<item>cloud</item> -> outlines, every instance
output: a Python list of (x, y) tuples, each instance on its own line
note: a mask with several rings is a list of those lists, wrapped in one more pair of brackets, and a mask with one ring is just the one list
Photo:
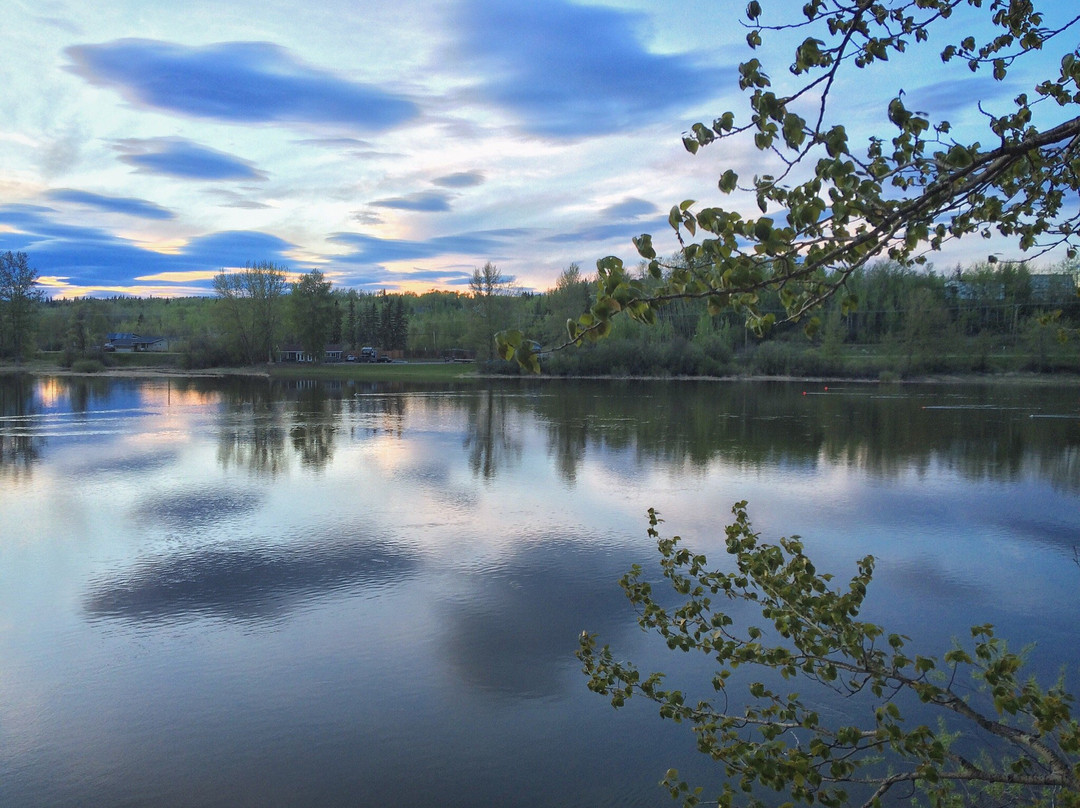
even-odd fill
[(576, 230), (549, 236), (543, 240), (548, 243), (585, 243), (593, 246), (606, 242), (620, 240), (630, 247), (632, 238), (646, 232), (656, 234), (664, 232), (667, 222), (665, 218), (636, 224), (629, 222), (597, 223), (585, 226)]
[(265, 203), (250, 199), (243, 195), (235, 191), (226, 189), (216, 188), (207, 192), (211, 195), (216, 196), (223, 200), (218, 204), (222, 207), (244, 209), (270, 209), (274, 206)]
[(685, 55), (654, 54), (647, 49), (638, 30), (645, 16), (598, 6), (581, 6), (555, 0), (540, 0), (530, 3), (507, 3), (502, 0), (472, 0), (466, 3), (460, 18), (462, 39), (457, 57), (465, 63), (477, 63), (477, 73), (485, 77), (478, 89), (485, 98), (514, 112), (526, 130), (546, 136), (567, 137), (615, 132), (666, 116), (708, 97), (716, 86), (715, 68), (707, 70)]
[(48, 192), (46, 197), (57, 202), (64, 202), (94, 207), (110, 212), (120, 213), (146, 219), (163, 220), (175, 218), (175, 213), (146, 200), (127, 197), (114, 197), (73, 189), (57, 189)]
[(401, 289), (423, 284), (441, 288), (467, 286), (471, 278), (472, 271), (454, 267), (449, 267), (434, 269), (415, 269), (399, 272), (390, 271), (376, 266), (356, 268), (348, 267), (335, 271), (334, 282), (344, 284), (352, 288), (371, 291)]
[(605, 242), (620, 241), (629, 246), (632, 238), (644, 232), (659, 234), (669, 229), (667, 218), (653, 203), (634, 197), (628, 197), (622, 201), (611, 205), (601, 210), (595, 221), (584, 224), (578, 229), (553, 235), (543, 239), (549, 243), (583, 243), (594, 247)]
[(222, 231), (205, 235), (192, 240), (181, 252), (181, 257), (185, 262), (219, 267), (226, 266), (240, 266), (249, 261), (266, 260), (284, 264), (296, 264), (288, 260), (286, 254), (294, 250), (296, 245), (273, 235), (256, 231)]
[(335, 260), (348, 264), (372, 264), (463, 255), (477, 258), (494, 256), (505, 251), (510, 240), (517, 236), (524, 235), (526, 231), (515, 229), (486, 231), (431, 238), (423, 241), (413, 240), (383, 239), (362, 234), (348, 233), (337, 233), (330, 237), (330, 241), (351, 247), (353, 251), (345, 256), (340, 256)]
[(367, 151), (373, 149), (373, 144), (369, 141), (356, 138), (346, 137), (328, 137), (324, 138), (308, 138), (295, 141), (297, 145), (308, 145), (332, 149), (339, 149), (353, 151)]
[(89, 139), (86, 133), (70, 127), (64, 134), (47, 139), (39, 151), (39, 164), (43, 173), (48, 177), (65, 174), (73, 169), (79, 162), (82, 150)]
[(486, 181), (485, 175), (482, 171), (474, 170), (475, 171), (458, 172), (436, 178), (432, 181), (436, 186), (451, 188), (462, 188), (479, 186)]
[(620, 219), (635, 219), (645, 216), (652, 216), (659, 213), (659, 209), (654, 203), (634, 197), (629, 197), (621, 202), (609, 206), (601, 211), (602, 216)]
[(154, 138), (150, 139), (127, 139), (119, 142), (117, 148), (122, 152), (119, 160), (135, 167), (137, 173), (160, 174), (181, 178), (217, 181), (234, 180), (261, 181), (267, 179), (267, 175), (257, 169), (249, 162), (223, 152), (208, 148), (182, 138)]
[(417, 117), (420, 111), (414, 102), (372, 86), (347, 80), (296, 61), (285, 49), (267, 42), (225, 42), (199, 47), (146, 39), (121, 39), (101, 44), (72, 46), (65, 50), (72, 63), (70, 70), (94, 85), (115, 88), (132, 104), (187, 116), (239, 123), (272, 123), (333, 125), (374, 132), (389, 130)]
[(273, 206), (251, 200), (238, 199), (234, 201), (221, 203), (221, 207), (228, 207), (232, 208), (257, 210), (264, 209), (269, 209)]
[(350, 215), (351, 220), (363, 225), (377, 225), (383, 222), (382, 217), (376, 213), (365, 211), (352, 211)]
[[(224, 231), (206, 234), (192, 240), (178, 250), (168, 253), (158, 252), (99, 228), (71, 225), (56, 220), (56, 211), (48, 207), (25, 205), (0, 205), (0, 224), (12, 229), (0, 228), (0, 250), (25, 251), (30, 255), (31, 263), (42, 275), (66, 279), (72, 286), (113, 288), (119, 285), (130, 285), (133, 275), (146, 276), (165, 273), (218, 271), (225, 266), (238, 266), (252, 260), (268, 260), (308, 268), (303, 262), (291, 261), (288, 256), (295, 248), (293, 244), (275, 236), (255, 231)], [(210, 283), (198, 287), (209, 293)], [(193, 293), (189, 287), (183, 293)]]
[(987, 76), (975, 76), (956, 80), (944, 81), (918, 86), (905, 93), (904, 102), (909, 109), (926, 112), (935, 116), (953, 114), (964, 108), (977, 106), (980, 101), (985, 102), (998, 97), (1015, 95), (1017, 90), (1016, 86), (994, 80)]
[(377, 207), (406, 210), (421, 212), (445, 212), (450, 210), (450, 195), (439, 191), (418, 192), (405, 196), (374, 201), (370, 204)]
[(139, 282), (154, 281), (162, 281), (168, 283), (180, 283), (185, 284), (195, 282), (202, 283), (211, 281), (219, 274), (220, 270), (190, 270), (188, 271), (166, 272), (135, 276), (134, 280)]

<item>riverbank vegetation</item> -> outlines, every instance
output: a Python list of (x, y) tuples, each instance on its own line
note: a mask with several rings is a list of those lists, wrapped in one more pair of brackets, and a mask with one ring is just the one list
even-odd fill
[[(266, 365), (288, 346), (339, 346), (342, 362), (327, 365), (343, 373), (347, 357), (368, 345), (400, 361), (476, 360), (452, 372), (475, 367), (484, 372), (518, 374), (517, 364), (491, 358), (492, 332), (514, 324), (539, 342), (543, 373), (560, 376), (706, 376), (775, 375), (879, 379), (962, 373), (1069, 372), (1080, 370), (1080, 340), (1068, 333), (1080, 325), (1079, 263), (1074, 259), (1036, 273), (1014, 264), (978, 264), (942, 273), (883, 261), (851, 273), (846, 286), (860, 302), (853, 310), (832, 297), (818, 314), (822, 325), (811, 338), (796, 324), (778, 325), (759, 338), (748, 329), (739, 313), (729, 309), (714, 314), (690, 301), (674, 301), (658, 310), (653, 327), (628, 318), (615, 319), (606, 340), (549, 352), (566, 340), (566, 323), (596, 303), (596, 282), (575, 266), (568, 266), (551, 289), (541, 293), (515, 290), (493, 266), (470, 292), (431, 291), (423, 294), (367, 293), (334, 288), (323, 278), (307, 285), (319, 299), (306, 303), (322, 310), (323, 333), (302, 335), (292, 314), (295, 292), (287, 286), (252, 277), (224, 280), (218, 298), (117, 298), (38, 301), (32, 344), (42, 357), (66, 368), (96, 362), (102, 367), (156, 366), (192, 370)], [(163, 338), (159, 349), (129, 353), (103, 351), (108, 334), (132, 333)], [(778, 293), (763, 292), (759, 306), (763, 312), (783, 312)], [(277, 372), (308, 372), (319, 363), (274, 362)], [(266, 314), (267, 329), (252, 318), (261, 305)], [(257, 289), (275, 290), (272, 300), (259, 301)], [(642, 284), (660, 284), (643, 273)], [(236, 289), (256, 289), (245, 297)], [(284, 269), (262, 266), (274, 274)]]

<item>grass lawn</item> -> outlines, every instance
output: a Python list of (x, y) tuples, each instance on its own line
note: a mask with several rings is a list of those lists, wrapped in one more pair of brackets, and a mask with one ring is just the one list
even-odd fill
[[(190, 370), (191, 375), (268, 375), (274, 378), (385, 381), (443, 382), (475, 379), (476, 366), (469, 363), (409, 362), (405, 363), (338, 363), (322, 365), (284, 363), (244, 368), (215, 368)], [(148, 353), (133, 354), (107, 354), (105, 367), (98, 367), (97, 372), (113, 375), (131, 375), (164, 373), (170, 375), (183, 375), (188, 372), (181, 368), (180, 354)], [(60, 352), (39, 352), (34, 359), (20, 364), (0, 363), (0, 372), (26, 372), (47, 375), (53, 373), (67, 373), (72, 371), (61, 366)]]
[(475, 377), (475, 366), (471, 364), (435, 362), (419, 362), (415, 363), (339, 363), (324, 365), (311, 365), (277, 364), (269, 368), (270, 376), (278, 378), (350, 379), (374, 381), (412, 381), (425, 382), (470, 379)]

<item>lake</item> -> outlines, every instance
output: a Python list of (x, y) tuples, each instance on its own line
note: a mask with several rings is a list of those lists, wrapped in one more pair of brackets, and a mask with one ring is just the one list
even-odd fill
[(722, 530), (734, 502), (745, 499), (755, 526), (767, 539), (800, 533), (818, 568), (849, 577), (867, 552), (880, 558), (864, 616), (911, 635), (919, 647), (940, 654), (972, 624), (990, 622), (1016, 646), (1030, 644), (1033, 670), (1052, 678), (1064, 663), (1075, 691), (1080, 597), (1080, 392), (1076, 387), (715, 382), (477, 382), (435, 386), (219, 379), (42, 378), (0, 375), (0, 806), (417, 806), (644, 806), (673, 804), (657, 783), (671, 765), (705, 785), (718, 782), (707, 761), (698, 761), (689, 729), (660, 721), (653, 707), (633, 700), (620, 712), (587, 690), (574, 653), (581, 630), (597, 632), (623, 656), (690, 681), (707, 681), (707, 665), (668, 651), (642, 633), (616, 581), (634, 563), (655, 564), (645, 513), (659, 509), (664, 527), (722, 566)]

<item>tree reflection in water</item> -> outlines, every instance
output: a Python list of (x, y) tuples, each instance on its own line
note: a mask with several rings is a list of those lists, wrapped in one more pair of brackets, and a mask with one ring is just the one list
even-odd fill
[[(463, 445), (473, 475), (489, 480), (520, 462), (528, 423), (540, 425), (561, 478), (573, 484), (588, 450), (631, 451), (636, 458), (704, 470), (717, 460), (754, 470), (778, 464), (813, 467), (823, 463), (858, 468), (887, 480), (912, 471), (922, 474), (934, 464), (975, 480), (1017, 480), (1030, 474), (1047, 479), (1059, 490), (1080, 491), (1080, 417), (1072, 388), (1041, 387), (1036, 394), (1021, 385), (885, 385), (851, 382), (840, 384), (776, 382), (668, 381), (546, 382), (539, 388), (535, 383), (505, 382), (430, 387), (317, 381), (273, 382), (239, 379), (172, 379), (175, 390), (220, 398), (224, 413), (217, 419), (218, 461), (224, 467), (247, 468), (252, 474), (275, 476), (288, 469), (290, 445), (305, 468), (323, 469), (333, 462), (340, 431), (354, 439), (379, 434), (403, 436), (413, 412), (452, 418), (464, 415)], [(8, 475), (27, 473), (47, 448), (41, 419), (73, 415), (82, 421), (94, 413), (139, 397), (138, 383), (127, 380), (68, 378), (44, 379), (21, 374), (0, 375), (0, 471)]]
[(475, 396), (469, 396), (464, 399), (467, 419), (467, 430), (463, 444), (469, 454), (469, 465), (473, 473), (487, 479), (493, 479), (504, 464), (515, 464), (520, 461), (522, 450), (521, 440), (516, 431), (519, 425), (517, 418), (511, 422), (512, 403), (521, 402), (521, 398), (498, 393), (491, 387)]
[(33, 465), (40, 459), (47, 440), (38, 433), (38, 418), (43, 410), (35, 398), (36, 383), (32, 377), (24, 374), (0, 375), (0, 475), (16, 478), (30, 473)]
[(221, 419), (218, 437), (218, 462), (224, 468), (246, 468), (254, 475), (275, 476), (288, 468), (288, 458), (286, 454), (286, 425), (281, 403), (277, 400), (270, 385), (254, 384), (230, 389), (225, 396), (227, 417)]
[(325, 385), (316, 384), (301, 391), (292, 413), (293, 423), (289, 433), (293, 447), (305, 467), (316, 469), (324, 468), (333, 460), (335, 436), (342, 412), (341, 396), (331, 397)]

